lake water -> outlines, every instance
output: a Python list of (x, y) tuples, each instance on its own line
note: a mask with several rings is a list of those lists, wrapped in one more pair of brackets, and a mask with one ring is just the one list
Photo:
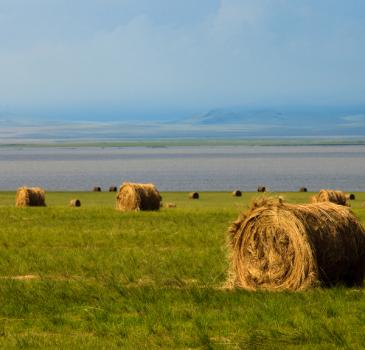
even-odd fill
[(0, 148), (0, 190), (13, 190), (22, 185), (43, 187), (48, 190), (88, 190), (97, 185), (105, 189), (112, 185), (118, 185), (124, 181), (155, 183), (162, 191), (217, 190), (225, 190), (230, 191), (237, 188), (246, 191), (255, 191), (258, 185), (265, 185), (270, 191), (296, 191), (300, 187), (305, 186), (314, 191), (324, 188), (335, 188), (351, 191), (365, 191), (365, 146), (278, 146), (272, 147), (264, 146), (227, 146), (205, 147), (178, 147), (156, 148), (133, 147), (117, 148)]

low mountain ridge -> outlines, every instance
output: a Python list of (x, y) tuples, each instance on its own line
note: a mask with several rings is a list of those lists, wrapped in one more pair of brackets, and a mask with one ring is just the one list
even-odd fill
[(29, 120), (0, 117), (0, 139), (3, 143), (21, 140), (101, 140), (177, 138), (249, 138), (272, 137), (276, 138), (285, 137), (365, 137), (365, 114), (362, 109), (348, 108), (287, 109), (283, 108), (252, 109), (242, 108), (221, 108), (212, 110), (206, 113), (173, 121), (146, 121), (141, 120), (134, 122), (110, 122), (80, 121), (68, 122), (57, 120), (46, 121), (42, 120)]

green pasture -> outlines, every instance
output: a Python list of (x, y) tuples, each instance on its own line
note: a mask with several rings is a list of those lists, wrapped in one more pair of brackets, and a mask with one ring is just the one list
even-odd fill
[[(50, 192), (46, 194), (47, 208), (14, 208), (15, 192), (0, 192), (0, 347), (6, 349), (195, 349), (365, 349), (365, 290), (339, 286), (328, 289), (317, 288), (306, 292), (248, 292), (240, 290), (228, 291), (223, 289), (227, 268), (226, 231), (229, 225), (258, 193), (244, 193), (240, 199), (224, 192), (201, 193), (200, 200), (190, 200), (186, 193), (162, 193), (164, 202), (173, 202), (178, 207), (157, 212), (122, 213), (115, 210), (115, 193), (71, 192)], [(365, 193), (355, 193), (357, 199), (350, 204), (365, 225)], [(312, 193), (280, 193), (289, 203), (307, 202)], [(75, 197), (81, 200), (82, 208), (70, 208), (67, 203)]]

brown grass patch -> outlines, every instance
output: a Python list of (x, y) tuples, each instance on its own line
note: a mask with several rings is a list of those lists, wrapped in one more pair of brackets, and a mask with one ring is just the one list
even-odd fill
[(360, 223), (348, 207), (338, 205), (328, 202), (300, 205), (287, 204), (271, 199), (261, 199), (255, 201), (250, 209), (245, 213), (230, 227), (229, 234), (230, 259), (231, 265), (227, 286), (231, 288), (236, 287), (252, 290), (262, 289), (267, 290), (303, 290), (316, 285), (322, 285), (327, 286), (342, 283), (350, 286), (363, 284), (365, 272), (365, 232)]
[(30, 275), (26, 275), (8, 276), (1, 276), (0, 279), (18, 280), (39, 280), (40, 278), (40, 276), (38, 275), (34, 275), (28, 274)]
[(116, 200), (116, 209), (123, 211), (129, 211), (152, 210), (159, 210), (161, 205), (161, 196), (154, 184), (149, 184), (123, 183), (119, 190)]
[(175, 208), (178, 206), (174, 203), (170, 202), (166, 203), (162, 206), (165, 208)]
[(16, 195), (16, 207), (40, 206), (46, 206), (45, 199), (45, 191), (42, 189), (38, 187), (31, 188), (23, 187), (22, 187), (17, 190)]

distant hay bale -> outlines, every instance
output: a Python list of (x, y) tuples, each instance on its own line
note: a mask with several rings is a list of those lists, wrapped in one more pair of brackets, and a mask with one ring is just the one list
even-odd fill
[(199, 193), (197, 192), (193, 192), (189, 193), (189, 198), (192, 199), (199, 199), (200, 197)]
[(266, 187), (264, 186), (258, 186), (257, 191), (258, 192), (266, 192)]
[(161, 205), (161, 196), (154, 184), (149, 184), (123, 183), (119, 190), (116, 200), (116, 209), (123, 211), (159, 210)]
[(336, 190), (329, 190), (321, 189), (318, 194), (314, 195), (311, 199), (312, 204), (313, 203), (324, 202), (331, 202), (337, 204), (346, 206), (347, 204), (347, 200), (346, 195), (344, 192)]
[(355, 198), (355, 194), (352, 194), (352, 193), (348, 195), (347, 194), (347, 198), (350, 200), (355, 200), (356, 196)]
[(80, 207), (81, 205), (81, 201), (78, 199), (72, 199), (70, 202), (70, 207)]
[(232, 192), (232, 195), (236, 197), (241, 197), (242, 196), (242, 192), (240, 190), (236, 190)]
[(117, 192), (117, 190), (118, 190), (116, 186), (110, 186), (109, 188), (109, 192)]
[(360, 223), (348, 207), (342, 206), (329, 202), (299, 205), (281, 203), (272, 199), (262, 199), (253, 203), (252, 207), (235, 222), (230, 226), (229, 233), (230, 260), (231, 264), (227, 287), (232, 288), (236, 287), (251, 290), (302, 290), (319, 285), (327, 286), (343, 283), (350, 286), (363, 284), (365, 272), (365, 232)]
[(101, 192), (101, 187), (97, 186), (96, 185), (93, 189), (93, 192)]
[(42, 189), (38, 187), (31, 188), (23, 187), (22, 187), (17, 189), (16, 196), (16, 207), (40, 206), (46, 206), (45, 199), (45, 191)]
[(176, 208), (177, 207), (175, 203), (169, 202), (167, 204), (166, 202), (163, 206), (166, 208)]
[(308, 192), (308, 191), (306, 187), (301, 187), (299, 190), (299, 192)]

